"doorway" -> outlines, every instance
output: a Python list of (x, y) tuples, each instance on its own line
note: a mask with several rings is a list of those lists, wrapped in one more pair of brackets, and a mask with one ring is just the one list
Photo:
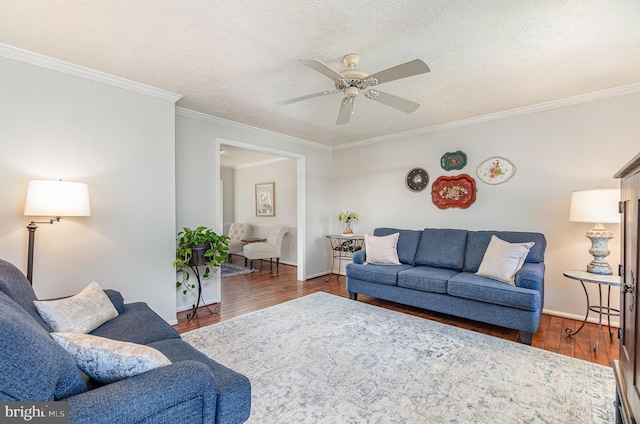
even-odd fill
[[(283, 158), (291, 159), (295, 160), (295, 164), (296, 182), (295, 186), (296, 198), (295, 202), (296, 214), (296, 228), (295, 253), (297, 268), (297, 280), (304, 281), (306, 273), (306, 259), (305, 203), (305, 156), (293, 153), (251, 144), (220, 138), (216, 138), (215, 143), (215, 149), (217, 156), (217, 164), (215, 176), (217, 182), (221, 180), (221, 171), (222, 155), (221, 151), (226, 146), (247, 151), (247, 153), (255, 152)], [(224, 224), (222, 208), (216, 208), (215, 224), (217, 228), (222, 228)], [(221, 199), (222, 193), (221, 184), (214, 184), (214, 195), (216, 199)]]

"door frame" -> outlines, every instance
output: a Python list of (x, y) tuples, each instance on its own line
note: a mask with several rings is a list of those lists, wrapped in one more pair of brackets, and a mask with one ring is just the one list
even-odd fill
[[(302, 281), (306, 281), (306, 189), (306, 163), (304, 155), (279, 150), (253, 144), (246, 143), (219, 137), (216, 137), (214, 141), (216, 166), (215, 169), (215, 181), (220, 181), (221, 176), (220, 169), (220, 145), (228, 145), (244, 149), (290, 158), (296, 160), (297, 183), (296, 196), (296, 215), (297, 237), (296, 246), (297, 280)], [(222, 210), (219, 208), (215, 208), (214, 225), (218, 228), (222, 228), (223, 224)], [(220, 199), (221, 193), (220, 184), (214, 184), (214, 199)]]

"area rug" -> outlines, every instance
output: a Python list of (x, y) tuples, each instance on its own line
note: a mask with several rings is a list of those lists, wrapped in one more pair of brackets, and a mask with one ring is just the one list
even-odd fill
[(251, 268), (233, 264), (227, 263), (223, 263), (221, 266), (221, 277), (227, 277), (246, 274), (258, 271)]
[(252, 407), (249, 423), (552, 423), (613, 423), (614, 419), (615, 382), (611, 368), (535, 348), (320, 292), (230, 320), (186, 333), (182, 337), (195, 347), (217, 361), (247, 376), (252, 383)]

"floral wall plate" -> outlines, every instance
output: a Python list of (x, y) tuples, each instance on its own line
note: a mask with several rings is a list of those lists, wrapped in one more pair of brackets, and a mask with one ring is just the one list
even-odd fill
[(477, 175), (480, 180), (488, 184), (494, 185), (503, 183), (509, 180), (514, 175), (516, 170), (514, 165), (507, 159), (499, 157), (493, 157), (486, 160), (479, 165), (476, 172)]
[(465, 153), (461, 151), (454, 152), (448, 152), (444, 154), (441, 158), (441, 166), (443, 169), (448, 171), (453, 170), (460, 170), (466, 166), (467, 162), (467, 157)]
[(475, 202), (477, 190), (475, 180), (470, 176), (465, 174), (449, 177), (443, 176), (436, 179), (432, 185), (432, 201), (439, 209), (456, 208), (466, 209)]
[(407, 174), (405, 178), (405, 183), (408, 189), (414, 192), (418, 192), (424, 190), (428, 184), (429, 180), (428, 174), (426, 170), (418, 167), (410, 170)]

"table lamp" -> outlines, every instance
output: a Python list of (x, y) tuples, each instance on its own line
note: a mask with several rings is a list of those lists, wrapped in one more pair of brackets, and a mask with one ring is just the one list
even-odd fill
[(24, 211), (24, 216), (47, 216), (51, 217), (49, 221), (31, 221), (27, 227), (29, 234), (27, 278), (32, 284), (33, 272), (33, 262), (35, 230), (39, 227), (35, 224), (54, 223), (66, 216), (91, 216), (88, 188), (87, 184), (71, 182), (35, 180), (29, 182)]
[(620, 223), (620, 218), (618, 209), (618, 205), (620, 198), (620, 193), (619, 189), (593, 189), (595, 190), (574, 191), (571, 196), (571, 200), (569, 221), (574, 222), (584, 222), (593, 223), (596, 225), (584, 235), (591, 240), (592, 245), (589, 253), (595, 257), (587, 266), (587, 272), (603, 275), (612, 275), (612, 269), (604, 258), (608, 256), (610, 252), (607, 245), (609, 240), (613, 237), (613, 233), (604, 227), (604, 223)]

